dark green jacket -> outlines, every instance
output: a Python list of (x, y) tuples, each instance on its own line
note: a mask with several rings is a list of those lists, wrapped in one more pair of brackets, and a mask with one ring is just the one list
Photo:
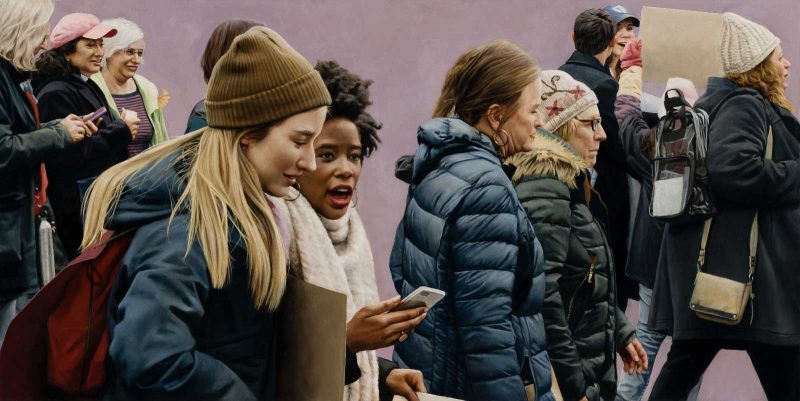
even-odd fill
[(616, 350), (627, 345), (634, 337), (634, 330), (616, 304), (616, 288), (613, 259), (605, 231), (589, 210), (586, 199), (601, 200), (586, 183), (585, 164), (570, 146), (551, 134), (539, 132), (536, 137), (534, 151), (514, 156), (509, 162), (517, 167), (514, 177), (515, 187), (521, 202), (542, 244), (545, 261), (546, 290), (542, 314), (544, 318), (548, 345), (548, 350), (559, 386), (565, 401), (576, 401), (585, 396), (591, 401), (613, 400), (616, 390)]
[(35, 184), (38, 180), (40, 164), (59, 155), (71, 146), (71, 141), (65, 128), (56, 122), (42, 123), (42, 128), (37, 130), (32, 108), (19, 84), (28, 77), (18, 71), (7, 61), (0, 58), (0, 302), (18, 296), (24, 291), (39, 286), (36, 241), (36, 228), (33, 209), (33, 194)]

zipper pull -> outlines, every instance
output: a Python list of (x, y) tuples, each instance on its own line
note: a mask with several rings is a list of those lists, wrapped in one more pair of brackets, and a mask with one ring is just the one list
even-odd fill
[(594, 273), (594, 269), (596, 265), (597, 261), (597, 257), (593, 255), (592, 260), (592, 261), (589, 267), (589, 271), (588, 280), (589, 283), (592, 283)]

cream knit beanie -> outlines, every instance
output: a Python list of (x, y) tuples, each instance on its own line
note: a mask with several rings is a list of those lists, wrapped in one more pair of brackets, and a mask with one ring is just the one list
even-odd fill
[(779, 45), (780, 39), (763, 26), (732, 13), (726, 12), (723, 16), (723, 25), (721, 37), (721, 61), (724, 73), (729, 74), (735, 74), (747, 72), (755, 67), (770, 55), (773, 50)]
[(541, 98), (543, 102), (540, 108), (540, 114), (543, 121), (543, 129), (554, 132), (565, 123), (579, 114), (590, 106), (598, 104), (598, 100), (594, 92), (584, 84), (576, 80), (565, 72), (558, 70), (546, 70), (541, 72), (541, 78), (543, 85)]

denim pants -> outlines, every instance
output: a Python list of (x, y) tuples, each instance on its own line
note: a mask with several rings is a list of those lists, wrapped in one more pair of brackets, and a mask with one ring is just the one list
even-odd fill
[[(639, 289), (640, 302), (639, 305), (639, 316), (636, 331), (636, 336), (641, 343), (647, 355), (649, 363), (649, 370), (641, 374), (628, 375), (627, 373), (623, 372), (618, 381), (616, 401), (641, 401), (649, 382), (656, 356), (666, 336), (665, 334), (649, 330), (647, 326), (651, 302), (652, 290), (640, 284)], [(699, 381), (688, 396), (687, 401), (696, 401), (700, 387)]]

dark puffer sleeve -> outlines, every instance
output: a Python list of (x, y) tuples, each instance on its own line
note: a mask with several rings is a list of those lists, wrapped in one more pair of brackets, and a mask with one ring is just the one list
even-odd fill
[(133, 255), (127, 267), (130, 286), (115, 312), (118, 322), (112, 333), (109, 356), (120, 378), (127, 388), (146, 399), (257, 400), (249, 387), (226, 365), (207, 354), (196, 350), (193, 329), (197, 327), (204, 313), (204, 303), (210, 289), (206, 263), (197, 242), (185, 258), (186, 242), (186, 224), (173, 224), (170, 234), (165, 242), (166, 220), (140, 228), (126, 255)]
[(547, 183), (555, 180), (549, 179), (534, 179), (519, 183), (516, 188), (523, 206), (542, 245), (545, 262), (545, 295), (542, 309), (548, 345), (548, 353), (561, 391), (565, 400), (576, 400), (582, 398), (591, 384), (586, 382), (583, 363), (574, 341), (566, 318), (564, 302), (561, 297), (559, 284), (566, 259), (571, 232), (571, 207), (566, 192), (560, 196), (552, 191)]
[(502, 185), (493, 184), (466, 188), (461, 205), (446, 221), (443, 246), (448, 250), (448, 269), (452, 274), (450, 287), (453, 291), (448, 296), (453, 304), (457, 332), (463, 353), (461, 357), (471, 390), (471, 400), (527, 400), (520, 374), (521, 368), (515, 346), (515, 334), (512, 322), (512, 297), (518, 253), (518, 239), (515, 195)]

